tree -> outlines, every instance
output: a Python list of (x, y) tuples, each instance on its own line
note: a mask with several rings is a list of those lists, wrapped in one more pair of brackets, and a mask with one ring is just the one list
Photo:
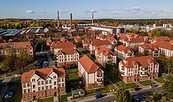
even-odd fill
[(1, 63), (0, 64), (0, 69), (5, 72), (5, 75), (7, 75), (7, 73), (10, 68), (10, 58), (9, 57), (5, 57)]
[(121, 87), (118, 87), (115, 93), (115, 98), (116, 102), (131, 102), (131, 97), (129, 91), (128, 91)]
[(171, 99), (173, 99), (173, 76), (171, 75), (167, 77), (165, 82), (162, 87), (163, 87), (164, 90), (167, 96)]

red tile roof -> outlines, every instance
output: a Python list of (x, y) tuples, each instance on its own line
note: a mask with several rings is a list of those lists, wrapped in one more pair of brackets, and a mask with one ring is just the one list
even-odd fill
[(53, 41), (51, 44), (51, 45), (54, 49), (59, 48), (73, 48), (75, 45), (74, 46), (73, 42), (64, 42), (56, 41), (58, 42)]
[(161, 48), (162, 48), (170, 50), (173, 50), (173, 45), (169, 42), (154, 42), (156, 43), (152, 43)]
[(94, 46), (105, 45), (111, 45), (113, 44), (109, 41), (107, 40), (103, 40), (96, 39), (92, 40), (91, 44)]
[(120, 45), (114, 48), (121, 52), (128, 53), (128, 51), (131, 51), (132, 52), (129, 48), (123, 45)]
[(106, 56), (110, 54), (114, 56), (116, 55), (111, 51), (111, 49), (105, 47), (101, 45), (102, 46), (98, 46), (96, 49), (98, 52), (98, 54), (102, 53), (104, 53), (102, 54)]
[(85, 55), (79, 59), (80, 64), (81, 64), (87, 73), (92, 73), (96, 72), (99, 68), (99, 66), (92, 61), (88, 56)]
[(57, 73), (58, 75), (58, 77), (63, 78), (61, 77), (65, 77), (65, 70), (62, 68), (58, 68), (54, 67), (56, 68), (44, 68), (35, 70), (31, 70), (28, 72), (23, 73), (22, 75), (21, 82), (23, 83), (30, 82), (30, 78), (35, 74), (39, 76), (44, 79), (45, 79), (53, 72)]
[(137, 64), (143, 67), (149, 68), (148, 67), (150, 64), (151, 63), (159, 64), (154, 60), (154, 58), (150, 56), (139, 56), (141, 57), (137, 57), (127, 58), (121, 61), (123, 65), (123, 67), (129, 68), (133, 68), (135, 63), (136, 64)]
[(156, 37), (152, 39), (157, 42), (158, 41), (170, 41), (172, 39), (166, 36), (159, 36), (161, 37)]
[(65, 54), (73, 54), (77, 52), (74, 48), (62, 48), (62, 49), (58, 51), (56, 55), (58, 55), (62, 53)]
[(82, 41), (81, 37), (80, 36), (76, 36), (74, 39), (79, 42)]
[(9, 43), (0, 43), (1, 50), (2, 49), (11, 48), (22, 49), (20, 48), (25, 49), (32, 47), (30, 42), (11, 42)]
[(145, 42), (143, 38), (133, 38), (127, 41), (130, 43), (138, 43)]

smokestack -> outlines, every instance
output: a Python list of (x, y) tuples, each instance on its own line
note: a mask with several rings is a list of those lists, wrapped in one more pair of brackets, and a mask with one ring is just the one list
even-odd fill
[(72, 29), (72, 13), (70, 13), (70, 29)]
[(92, 24), (94, 24), (94, 12), (92, 12)]
[(60, 24), (59, 15), (59, 11), (57, 11), (57, 25), (59, 29)]

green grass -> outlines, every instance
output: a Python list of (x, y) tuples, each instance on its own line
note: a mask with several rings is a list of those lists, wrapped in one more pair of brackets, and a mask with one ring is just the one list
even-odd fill
[(125, 88), (126, 89), (132, 88), (139, 87), (137, 84), (133, 83), (127, 83), (127, 84), (123, 82), (120, 78), (116, 77), (115, 77), (113, 81), (117, 86), (120, 86)]
[(145, 86), (150, 85), (155, 83), (150, 80), (146, 80), (148, 81), (144, 81), (138, 82)]
[(37, 102), (53, 102), (53, 98), (51, 98), (53, 97), (49, 98), (37, 100)]
[(86, 96), (96, 95), (96, 94), (100, 93), (104, 93), (111, 92), (109, 91), (115, 88), (111, 85), (108, 85), (103, 88), (94, 90), (90, 90), (86, 91)]
[(78, 73), (78, 69), (68, 69), (66, 70), (67, 80), (71, 81), (72, 80), (78, 80), (79, 78)]
[(70, 92), (65, 95), (62, 95), (61, 98), (61, 102), (67, 102), (67, 100), (68, 102), (67, 97), (72, 95), (72, 93)]
[(8, 90), (15, 90), (16, 91), (12, 97), (11, 100), (11, 102), (21, 102), (22, 96), (22, 89), (21, 84), (12, 84), (11, 86), (10, 84)]
[(165, 78), (163, 77), (158, 77), (160, 78), (156, 79), (155, 80), (160, 83), (164, 83), (165, 82)]

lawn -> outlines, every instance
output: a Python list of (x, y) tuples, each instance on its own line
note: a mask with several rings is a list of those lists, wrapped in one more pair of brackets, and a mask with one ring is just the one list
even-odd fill
[(53, 98), (51, 98), (53, 97), (49, 98), (37, 100), (37, 102), (53, 102)]
[(150, 80), (146, 80), (148, 81), (144, 81), (138, 82), (145, 86), (153, 84), (156, 84)]
[(96, 95), (96, 94), (100, 93), (104, 93), (111, 92), (109, 91), (115, 88), (110, 84), (110, 85), (105, 86), (104, 88), (93, 90), (86, 91), (86, 96)]
[(72, 80), (77, 80), (81, 77), (78, 76), (78, 69), (77, 68), (75, 69), (66, 69), (67, 80), (71, 81)]
[(120, 86), (125, 88), (126, 89), (132, 88), (139, 87), (137, 84), (133, 83), (127, 83), (127, 84), (123, 82), (120, 78), (116, 77), (115, 77), (113, 81), (117, 86)]
[(160, 83), (164, 83), (165, 82), (165, 78), (163, 77), (158, 77), (160, 78), (156, 79), (155, 80)]
[(21, 102), (22, 96), (22, 91), (21, 84), (13, 84), (9, 85), (8, 91), (9, 90), (15, 90), (15, 92), (11, 99), (11, 102)]

